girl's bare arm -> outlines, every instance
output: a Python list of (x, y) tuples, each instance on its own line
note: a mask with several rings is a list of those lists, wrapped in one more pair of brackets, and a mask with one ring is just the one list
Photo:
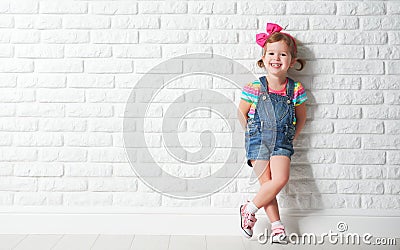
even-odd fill
[(294, 139), (296, 139), (300, 133), (304, 126), (306, 121), (306, 115), (307, 117), (306, 110), (306, 105), (307, 104), (303, 103), (298, 106), (295, 107), (296, 125), (296, 131)]
[(239, 104), (238, 113), (237, 113), (239, 121), (244, 129), (246, 129), (248, 116), (247, 117), (248, 112), (250, 109), (251, 105), (250, 103), (246, 101), (241, 99)]

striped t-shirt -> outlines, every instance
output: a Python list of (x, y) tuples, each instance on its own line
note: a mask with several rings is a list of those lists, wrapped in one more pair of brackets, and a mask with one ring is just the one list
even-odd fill
[[(247, 84), (243, 89), (241, 99), (251, 104), (248, 114), (247, 114), (249, 118), (254, 118), (255, 111), (258, 101), (259, 96), (261, 91), (261, 82), (258, 80), (256, 80), (251, 83)], [(293, 104), (294, 102), (295, 107), (298, 106), (303, 103), (308, 99), (304, 88), (300, 82), (295, 82), (294, 87)], [(287, 83), (284, 88), (280, 90), (274, 90), (270, 88), (268, 88), (268, 92), (284, 96), (286, 96), (286, 89)], [(294, 125), (295, 123), (297, 121), (294, 121)]]

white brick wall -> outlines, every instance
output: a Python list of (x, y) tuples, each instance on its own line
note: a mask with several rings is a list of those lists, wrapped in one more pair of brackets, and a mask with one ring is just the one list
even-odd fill
[[(0, 206), (34, 205), (39, 206), (70, 206), (219, 207), (234, 207), (255, 193), (258, 186), (248, 184), (249, 169), (245, 169), (233, 182), (216, 194), (196, 200), (178, 200), (153, 192), (131, 171), (124, 147), (122, 133), (125, 104), (136, 82), (153, 66), (172, 57), (195, 52), (214, 53), (232, 58), (257, 73), (263, 72), (255, 66), (261, 51), (254, 41), (256, 33), (264, 31), (266, 22), (277, 22), (300, 40), (299, 54), (308, 61), (305, 70), (298, 73), (292, 72), (293, 77), (303, 82), (308, 94), (308, 120), (303, 133), (295, 143), (296, 151), (292, 163), (291, 180), (279, 197), (280, 205), (285, 208), (319, 209), (324, 208), (400, 209), (400, 5), (398, 1), (222, 1), (61, 1), (22, 1), (2, 0), (0, 7)], [(165, 164), (164, 171), (187, 177), (200, 177), (210, 174), (219, 164), (212, 164), (204, 168), (183, 169), (162, 152), (161, 121), (171, 99), (185, 93), (188, 88), (216, 89), (235, 102), (239, 103), (240, 93), (207, 75), (184, 87), (176, 83), (169, 86), (150, 108), (146, 131), (154, 133), (150, 140), (150, 145), (160, 151), (155, 157)], [(182, 124), (182, 130), (188, 132), (181, 137), (183, 146), (200, 147), (200, 142), (193, 140), (212, 118), (219, 154), (211, 158), (216, 163), (223, 161), (230, 148), (226, 141), (227, 130), (214, 113), (205, 112)], [(152, 161), (140, 153), (144, 146), (143, 142), (126, 142), (138, 150), (134, 158), (147, 164)], [(146, 94), (134, 93), (138, 111), (145, 108)], [(184, 188), (172, 185), (168, 188), (182, 191), (202, 191), (203, 187), (189, 185)], [(180, 73), (183, 66), (178, 64), (159, 73)], [(128, 132), (141, 133), (144, 129), (140, 123), (134, 123)], [(162, 178), (162, 171), (148, 170), (150, 178)], [(229, 164), (241, 164), (236, 153), (228, 160)], [(140, 119), (134, 112), (127, 115), (132, 119)], [(219, 178), (228, 178), (232, 175), (227, 171)], [(227, 118), (234, 124), (236, 113)], [(240, 126), (234, 126), (235, 132), (242, 133)], [(174, 132), (176, 128), (167, 127), (168, 132)], [(215, 100), (215, 105), (226, 105)], [(222, 67), (221, 72), (230, 70)]]

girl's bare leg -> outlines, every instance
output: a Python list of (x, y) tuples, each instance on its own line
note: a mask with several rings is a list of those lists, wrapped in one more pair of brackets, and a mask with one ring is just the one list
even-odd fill
[[(263, 207), (268, 205), (275, 200), (276, 200), (276, 196), (284, 186), (285, 186), (289, 179), (290, 167), (290, 159), (285, 156), (272, 156), (269, 163), (270, 168), (271, 172), (271, 180), (264, 182), (261, 186), (259, 191), (253, 199), (253, 203), (258, 207)], [(266, 161), (264, 161), (264, 169), (268, 165)], [(254, 163), (257, 165), (259, 163)], [(256, 168), (261, 168), (260, 166)]]
[[(253, 167), (253, 169), (258, 179), (261, 187), (264, 183), (271, 181), (271, 174), (270, 163), (269, 161), (261, 160), (252, 160), (251, 163)], [(270, 222), (272, 222), (280, 220), (279, 210), (277, 201), (275, 197), (271, 202), (264, 206), (264, 209), (268, 217)]]

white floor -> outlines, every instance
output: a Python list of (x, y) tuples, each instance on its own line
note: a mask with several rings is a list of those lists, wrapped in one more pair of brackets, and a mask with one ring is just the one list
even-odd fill
[(350, 246), (342, 245), (333, 245), (328, 242), (323, 245), (296, 245), (292, 244), (284, 245), (279, 245), (267, 243), (262, 245), (255, 239), (249, 240), (245, 238), (237, 236), (206, 236), (156, 235), (54, 235), (41, 235), (37, 234), (29, 235), (14, 235), (0, 234), (0, 250), (7, 250), (65, 250), (129, 250), (133, 249), (138, 250), (213, 250), (222, 250), (226, 249), (233, 250), (282, 249), (357, 249), (400, 249), (400, 238), (395, 239), (397, 245), (387, 246), (380, 246), (354, 245)]

